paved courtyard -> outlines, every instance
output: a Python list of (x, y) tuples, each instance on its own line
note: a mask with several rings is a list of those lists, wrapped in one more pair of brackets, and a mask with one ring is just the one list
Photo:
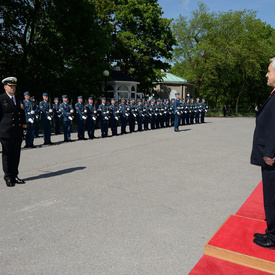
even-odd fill
[[(56, 145), (39, 147), (35, 149), (22, 149), (19, 177), (27, 180), (27, 184), (8, 189), (2, 179), (0, 186), (0, 222), (1, 226), (0, 245), (0, 273), (5, 275), (16, 274), (25, 275), (52, 274), (132, 275), (157, 274), (188, 274), (203, 254), (204, 245), (227, 218), (231, 214), (236, 212), (261, 180), (260, 168), (250, 165), (249, 162), (255, 118), (206, 118), (206, 124), (179, 127), (181, 132), (175, 133), (172, 128), (168, 128), (108, 138), (64, 143), (62, 135), (53, 136), (52, 140)], [(42, 138), (37, 138), (34, 145), (42, 145)], [(76, 132), (71, 137), (76, 140)], [(4, 177), (1, 169), (0, 178)], [(95, 135), (100, 136), (99, 129)]]

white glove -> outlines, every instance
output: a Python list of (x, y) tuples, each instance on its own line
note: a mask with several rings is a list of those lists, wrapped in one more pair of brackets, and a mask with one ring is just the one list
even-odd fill
[(32, 110), (31, 113), (33, 116), (35, 113), (35, 111)]
[(46, 118), (51, 121), (53, 119), (49, 116)]
[(106, 120), (109, 120), (109, 118), (107, 117), (103, 118)]
[(133, 114), (134, 117), (136, 117), (136, 114)]
[(86, 117), (84, 116), (82, 116), (82, 119), (86, 119)]
[(70, 116), (67, 118), (72, 121), (74, 119)]
[(179, 111), (178, 113), (177, 111), (177, 115), (180, 115)]
[(52, 113), (54, 111), (51, 109), (49, 109), (49, 112)]
[(34, 123), (34, 120), (31, 118), (30, 118), (27, 120), (31, 123)]
[(96, 118), (94, 117), (91, 118), (95, 121), (96, 121)]
[(61, 115), (58, 115), (58, 118), (61, 118)]
[(117, 116), (114, 118), (118, 121), (119, 120)]
[(94, 114), (98, 113), (96, 112), (98, 111), (94, 111)]
[(129, 116), (127, 113), (124, 115), (128, 117)]
[(87, 109), (86, 110), (85, 108), (84, 113), (87, 113)]
[(74, 110), (72, 109), (71, 108), (70, 113), (74, 113)]

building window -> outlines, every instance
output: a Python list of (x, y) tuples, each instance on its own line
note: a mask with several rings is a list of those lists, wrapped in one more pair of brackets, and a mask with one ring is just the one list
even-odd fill
[(118, 91), (128, 91), (128, 90), (127, 86), (123, 85), (122, 85), (118, 87)]

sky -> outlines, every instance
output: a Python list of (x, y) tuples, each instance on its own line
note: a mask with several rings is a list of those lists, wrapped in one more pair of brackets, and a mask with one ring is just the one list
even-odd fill
[(185, 16), (189, 18), (191, 15), (193, 10), (198, 9), (198, 2), (202, 2), (209, 8), (209, 12), (225, 12), (230, 10), (237, 11), (243, 10), (245, 9), (250, 10), (257, 11), (257, 17), (263, 22), (265, 22), (275, 29), (275, 0), (204, 0), (200, 1), (192, 0), (159, 0), (159, 5), (163, 8), (164, 13), (163, 17), (170, 19), (172, 18), (177, 19), (180, 15)]

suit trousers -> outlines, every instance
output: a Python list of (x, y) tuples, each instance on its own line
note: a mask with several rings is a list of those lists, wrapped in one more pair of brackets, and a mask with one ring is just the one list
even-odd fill
[(266, 167), (262, 167), (262, 177), (263, 185), (264, 207), (266, 216), (266, 220), (267, 226), (266, 233), (268, 236), (268, 238), (275, 242), (275, 167), (273, 166), (270, 166)]
[(15, 179), (19, 173), (18, 169), (20, 158), (22, 139), (23, 138), (18, 137), (16, 138), (0, 138), (0, 139), (2, 146), (2, 163), (4, 174), (4, 179), (6, 180), (11, 179)]

